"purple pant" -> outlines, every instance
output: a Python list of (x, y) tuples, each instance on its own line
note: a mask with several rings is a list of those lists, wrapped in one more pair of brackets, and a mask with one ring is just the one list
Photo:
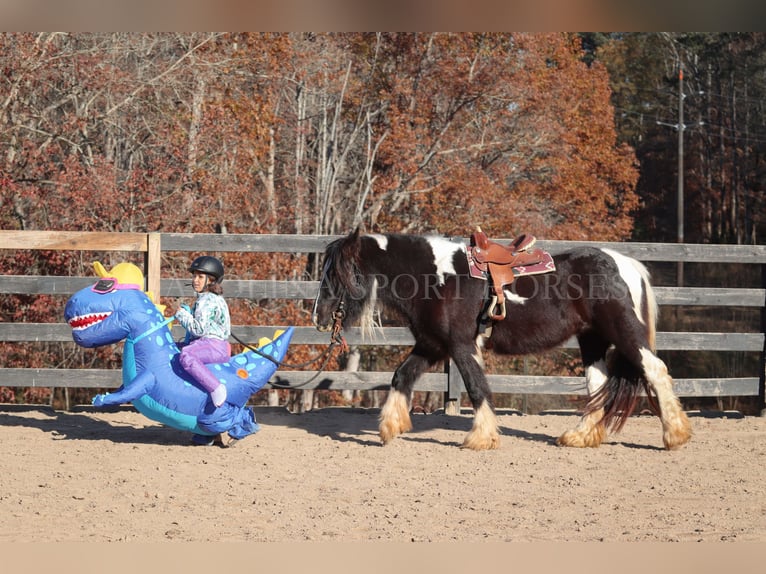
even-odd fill
[(213, 392), (221, 383), (211, 370), (207, 368), (205, 364), (226, 362), (230, 359), (231, 348), (228, 341), (210, 338), (197, 339), (182, 347), (180, 357), (180, 365), (209, 393)]

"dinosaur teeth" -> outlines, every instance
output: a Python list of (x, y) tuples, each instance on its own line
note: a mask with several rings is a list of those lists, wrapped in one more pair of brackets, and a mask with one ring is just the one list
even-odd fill
[(78, 330), (85, 329), (104, 320), (110, 316), (112, 312), (102, 312), (98, 313), (92, 313), (74, 317), (67, 322), (73, 330)]

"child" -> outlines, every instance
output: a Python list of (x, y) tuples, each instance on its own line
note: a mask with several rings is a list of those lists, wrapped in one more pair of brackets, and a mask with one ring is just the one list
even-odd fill
[(210, 256), (199, 256), (191, 263), (189, 270), (193, 275), (192, 286), (198, 297), (192, 309), (182, 306), (174, 316), (187, 331), (188, 343), (181, 348), (180, 365), (209, 393), (215, 407), (220, 407), (226, 400), (226, 388), (205, 364), (224, 362), (230, 358), (231, 348), (228, 340), (231, 330), (229, 308), (223, 297), (221, 283), (224, 272), (223, 264), (217, 258)]

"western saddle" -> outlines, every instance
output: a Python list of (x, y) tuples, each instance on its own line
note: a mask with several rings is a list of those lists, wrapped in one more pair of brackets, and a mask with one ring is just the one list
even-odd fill
[(471, 243), (467, 250), (469, 265), (472, 276), (490, 280), (494, 293), (485, 313), (489, 319), (497, 321), (503, 320), (506, 316), (505, 299), (503, 287), (512, 283), (516, 276), (549, 272), (555, 270), (552, 258), (547, 252), (539, 248), (531, 249), (536, 241), (534, 236), (527, 234), (521, 234), (508, 245), (503, 245), (490, 240), (479, 226), (472, 236)]

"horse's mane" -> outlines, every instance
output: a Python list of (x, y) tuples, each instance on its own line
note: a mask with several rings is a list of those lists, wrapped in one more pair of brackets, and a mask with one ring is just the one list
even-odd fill
[(359, 265), (360, 257), (359, 241), (350, 241), (350, 237), (344, 237), (331, 242), (326, 249), (325, 270), (334, 274), (341, 287), (348, 291), (351, 296), (358, 297), (362, 295), (362, 288), (359, 277), (360, 273)]
[(345, 237), (336, 240), (329, 244), (325, 253), (325, 272), (332, 275), (336, 283), (347, 292), (352, 300), (361, 304), (361, 311), (359, 317), (363, 337), (370, 336), (379, 325), (375, 318), (377, 311), (377, 280), (373, 277), (371, 285), (365, 285), (361, 265), (361, 238), (357, 231)]

